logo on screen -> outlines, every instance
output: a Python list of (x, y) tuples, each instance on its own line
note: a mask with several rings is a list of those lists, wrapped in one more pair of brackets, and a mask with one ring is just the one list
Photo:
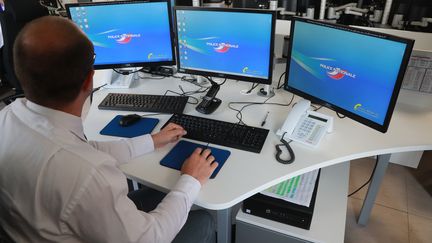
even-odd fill
[(365, 114), (369, 116), (377, 118), (378, 117), (380, 116), (375, 112), (369, 109), (364, 108), (362, 104), (358, 103), (359, 104), (354, 105), (354, 109), (356, 112)]
[(355, 78), (356, 76), (357, 75), (342, 69), (338, 67), (333, 67), (328, 65), (322, 64), (320, 64), (320, 67), (326, 70), (327, 76), (335, 80), (339, 80), (345, 77), (346, 76), (351, 78)]
[(231, 48), (235, 49), (239, 48), (239, 45), (226, 43), (222, 42), (218, 43), (219, 42), (206, 42), (206, 45), (213, 47), (214, 51), (218, 52), (219, 53), (224, 53), (228, 52)]
[(134, 38), (140, 38), (141, 36), (141, 34), (122, 34), (120, 35), (107, 35), (108, 39), (114, 39), (117, 43), (122, 44), (127, 44)]

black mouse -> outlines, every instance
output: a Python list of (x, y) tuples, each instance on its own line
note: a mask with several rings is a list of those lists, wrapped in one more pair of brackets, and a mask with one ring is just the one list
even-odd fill
[(132, 125), (139, 121), (142, 117), (140, 115), (136, 114), (129, 114), (131, 115), (126, 115), (122, 117), (119, 121), (119, 125), (125, 127)]

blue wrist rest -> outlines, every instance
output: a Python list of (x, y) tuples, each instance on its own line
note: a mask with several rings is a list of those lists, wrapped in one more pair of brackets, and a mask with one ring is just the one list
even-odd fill
[[(180, 140), (160, 162), (161, 165), (171, 168), (175, 169), (180, 170), (184, 162), (193, 152), (196, 148), (200, 147), (204, 149), (207, 147), (204, 145), (198, 144), (183, 140)], [(210, 178), (212, 179), (215, 178), (218, 173), (230, 155), (230, 151), (222, 149), (211, 147), (210, 146), (207, 148), (211, 149), (211, 154), (215, 157), (215, 161), (218, 162), (218, 167), (215, 169)]]
[(154, 128), (158, 123), (160, 119), (154, 118), (143, 118), (135, 123), (129, 126), (124, 127), (119, 125), (119, 120), (124, 116), (118, 115), (112, 119), (100, 132), (101, 135), (105, 135), (123, 137), (130, 138), (139, 136), (151, 133)]

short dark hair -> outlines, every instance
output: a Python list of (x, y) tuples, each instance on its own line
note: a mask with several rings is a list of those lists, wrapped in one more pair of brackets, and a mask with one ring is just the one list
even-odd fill
[(72, 22), (66, 19), (59, 17), (50, 16), (37, 19), (27, 24), (18, 35), (15, 41), (13, 52), (15, 72), (23, 88), (25, 94), (27, 98), (37, 103), (44, 104), (51, 104), (53, 103), (66, 104), (73, 101), (78, 95), (84, 81), (88, 75), (93, 69), (94, 55), (94, 48), (91, 42), (77, 26)]

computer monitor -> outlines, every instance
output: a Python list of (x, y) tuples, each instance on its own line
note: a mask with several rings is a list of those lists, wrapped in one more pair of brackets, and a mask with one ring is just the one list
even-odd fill
[(389, 125), (412, 49), (414, 41), (390, 35), (339, 25), (298, 18), (293, 18), (291, 25), (290, 41), (286, 73), (286, 80), (285, 89), (308, 100), (328, 107), (339, 113), (379, 131), (385, 133)]
[(171, 21), (171, 7), (170, 0), (148, 0), (144, 1), (104, 2), (70, 4), (66, 5), (68, 17), (80, 27), (92, 42), (95, 48), (96, 57), (94, 67), (98, 69), (152, 66), (171, 65), (175, 64), (173, 33)]
[(175, 7), (175, 19), (177, 38), (177, 64), (179, 72), (191, 74), (234, 79), (266, 84), (271, 84), (272, 77), (273, 55), (275, 20), (275, 13), (270, 11), (223, 8), (205, 8), (183, 7)]

